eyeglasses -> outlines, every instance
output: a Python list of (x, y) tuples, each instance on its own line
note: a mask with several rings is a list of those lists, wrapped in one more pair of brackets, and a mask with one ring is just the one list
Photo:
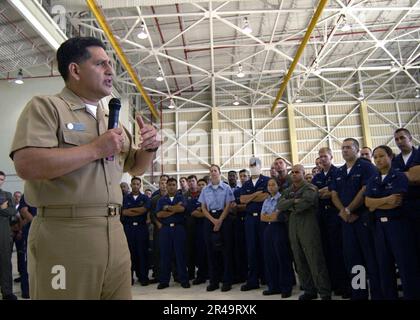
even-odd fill
[(292, 174), (297, 174), (301, 173), (301, 171), (291, 171)]

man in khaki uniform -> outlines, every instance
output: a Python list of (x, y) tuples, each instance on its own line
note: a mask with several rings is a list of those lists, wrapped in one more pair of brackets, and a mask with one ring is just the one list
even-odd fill
[[(135, 175), (141, 175), (149, 165), (159, 144), (156, 138), (156, 131), (152, 126), (144, 124), (140, 117), (137, 118), (142, 142), (137, 150), (133, 144), (131, 134), (124, 128), (107, 129), (108, 118), (98, 101), (111, 94), (114, 71), (101, 41), (94, 38), (77, 38), (70, 39), (63, 43), (57, 51), (58, 68), (66, 84), (62, 92), (54, 96), (35, 96), (23, 111), (18, 122), (10, 155), (14, 162), (17, 174), (26, 181), (24, 191), (27, 202), (38, 209), (38, 214), (33, 220), (28, 241), (28, 269), (30, 277), (30, 296), (34, 299), (131, 299), (130, 255), (119, 216), (121, 209), (122, 197), (120, 183), (123, 171)], [(109, 155), (115, 155), (113, 160), (105, 160)]]
[(291, 173), (292, 185), (283, 192), (277, 205), (278, 214), (285, 214), (289, 216), (289, 236), (297, 271), (304, 293), (298, 298), (301, 300), (309, 300), (316, 299), (318, 291), (322, 300), (331, 300), (331, 294), (330, 283), (321, 244), (320, 232), (316, 215), (318, 200), (318, 191), (316, 187), (304, 180), (305, 171), (303, 165), (293, 165)]

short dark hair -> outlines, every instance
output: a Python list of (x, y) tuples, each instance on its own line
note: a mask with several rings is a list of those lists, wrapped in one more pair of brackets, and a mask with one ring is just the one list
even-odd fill
[(281, 160), (287, 164), (286, 160), (282, 157), (277, 157), (275, 160), (275, 161), (280, 160)]
[(191, 175), (189, 176), (188, 176), (187, 180), (193, 179), (197, 180), (197, 179), (196, 175)]
[(169, 184), (169, 182), (175, 182), (177, 184), (178, 183), (176, 179), (172, 177), (167, 180), (167, 184)]
[(275, 182), (278, 187), (279, 184), (276, 178), (270, 178), (268, 181), (268, 182), (272, 180), (275, 181)]
[(241, 169), (239, 172), (239, 174), (244, 173), (249, 174), (249, 171), (246, 169)]
[(394, 156), (394, 154), (392, 150), (389, 146), (384, 145), (380, 145), (380, 146), (375, 147), (373, 151), (373, 154), (377, 149), (381, 149), (385, 151), (388, 156), (392, 159)]
[(57, 51), (56, 58), (57, 56), (58, 69), (65, 82), (69, 77), (69, 72), (68, 68), (71, 63), (80, 63), (92, 57), (87, 49), (89, 47), (100, 47), (105, 50), (106, 48), (102, 41), (96, 38), (92, 37), (75, 37), (67, 40), (61, 44)]
[(169, 176), (165, 174), (164, 174), (160, 176), (159, 180), (160, 180), (165, 177), (168, 179), (169, 179)]
[(409, 137), (410, 138), (412, 137), (410, 131), (408, 129), (404, 128), (397, 128), (399, 129), (395, 130), (394, 135), (397, 133), (402, 132), (406, 133)]
[(345, 138), (343, 142), (351, 141), (355, 147), (359, 150), (360, 149), (359, 144), (359, 143), (356, 139), (352, 138)]
[(197, 183), (201, 182), (201, 181), (205, 183), (207, 186), (207, 181), (205, 179), (201, 178), (202, 179), (199, 179)]
[(179, 180), (181, 181), (183, 179), (187, 180), (187, 178), (183, 176), (184, 177), (180, 177)]
[(142, 182), (141, 178), (137, 177), (133, 177), (131, 180), (132, 183), (134, 180), (138, 180), (141, 184)]
[(152, 192), (152, 190), (148, 188), (144, 190), (144, 192), (148, 191)]
[(213, 168), (211, 167), (216, 167), (217, 168), (219, 173), (221, 173), (221, 170), (219, 166), (215, 164), (211, 164), (209, 169)]
[(371, 148), (367, 146), (364, 146), (360, 149), (364, 149), (366, 148), (369, 149), (372, 153), (372, 149)]
[(0, 171), (0, 175), (5, 176), (6, 178), (6, 174), (2, 171)]

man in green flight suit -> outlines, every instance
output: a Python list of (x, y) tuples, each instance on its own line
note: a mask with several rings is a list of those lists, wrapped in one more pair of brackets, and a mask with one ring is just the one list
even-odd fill
[(305, 181), (304, 177), (305, 173), (303, 166), (298, 164), (293, 166), (291, 171), (292, 185), (285, 190), (282, 194), (277, 205), (279, 216), (284, 215), (288, 216), (289, 230), (289, 236), (298, 275), (304, 292), (299, 298), (301, 300), (312, 300), (317, 298), (318, 291), (322, 300), (331, 300), (331, 294), (330, 282), (322, 249), (321, 242), (320, 233), (316, 216), (318, 201), (318, 190), (315, 186)]

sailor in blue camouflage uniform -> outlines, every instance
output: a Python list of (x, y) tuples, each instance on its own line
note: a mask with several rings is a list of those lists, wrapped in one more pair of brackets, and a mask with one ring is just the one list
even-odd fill
[(247, 249), (248, 263), (248, 273), (247, 282), (241, 286), (241, 291), (247, 291), (259, 288), (260, 282), (265, 285), (265, 278), (262, 239), (265, 226), (260, 223), (260, 215), (263, 203), (268, 196), (267, 185), (269, 179), (270, 178), (261, 174), (261, 159), (252, 156), (249, 163), (250, 167), (251, 178), (242, 186), (240, 199), (241, 203), (246, 204), (245, 232)]
[(156, 215), (160, 220), (162, 226), (159, 232), (160, 258), (160, 265), (159, 284), (157, 289), (163, 289), (169, 287), (170, 276), (171, 272), (171, 259), (175, 253), (176, 267), (179, 281), (183, 288), (189, 288), (190, 286), (186, 263), (186, 251), (185, 210), (186, 206), (184, 197), (177, 190), (177, 180), (170, 177), (167, 181), (167, 194), (158, 200), (156, 211)]
[[(375, 252), (373, 234), (373, 222), (370, 214), (364, 204), (364, 194), (367, 182), (377, 171), (374, 165), (370, 162), (358, 157), (359, 149), (359, 144), (357, 140), (352, 138), (347, 138), (343, 140), (342, 149), (342, 154), (346, 163), (338, 169), (329, 188), (332, 192), (332, 200), (337, 209), (342, 220), (343, 242), (343, 249), (346, 267), (349, 278), (352, 279), (354, 275), (352, 272), (354, 266), (363, 266), (369, 279), (370, 297), (375, 300), (382, 299), (382, 295), (380, 283), (378, 266)], [(352, 286), (351, 300), (367, 300), (369, 296), (367, 285), (361, 288)]]
[(344, 263), (343, 246), (341, 219), (338, 214), (339, 212), (332, 202), (331, 197), (331, 191), (328, 189), (332, 182), (334, 175), (338, 169), (332, 163), (333, 154), (330, 148), (324, 147), (319, 150), (319, 158), (322, 168), (320, 172), (314, 176), (312, 182), (318, 189), (319, 198), (318, 215), (320, 226), (321, 238), (323, 243), (323, 247), (332, 289), (336, 295), (340, 295), (343, 298), (350, 298), (350, 284)]
[(151, 203), (149, 198), (145, 195), (140, 193), (141, 183), (141, 179), (137, 177), (133, 177), (131, 180), (131, 186), (132, 192), (126, 195), (123, 200), (123, 209), (121, 219), (127, 239), (131, 258), (132, 285), (134, 282), (133, 273), (135, 272), (138, 279), (142, 286), (145, 286), (149, 284), (148, 271), (149, 263), (148, 259), (149, 239), (149, 230), (146, 222)]
[(408, 190), (408, 178), (403, 172), (399, 172), (391, 168), (391, 164), (393, 153), (390, 147), (382, 145), (374, 149), (373, 154), (374, 160), (379, 172), (369, 179), (366, 187), (365, 198), (366, 205), (374, 216), (376, 221), (374, 232), (375, 236), (375, 245), (379, 266), (382, 292), (385, 299), (394, 300), (398, 299), (398, 295), (395, 265), (398, 267), (405, 299), (415, 299), (419, 298), (420, 283), (417, 262), (415, 258), (414, 247), (408, 232), (409, 222), (407, 218), (403, 213), (404, 208), (402, 205), (404, 198)]

